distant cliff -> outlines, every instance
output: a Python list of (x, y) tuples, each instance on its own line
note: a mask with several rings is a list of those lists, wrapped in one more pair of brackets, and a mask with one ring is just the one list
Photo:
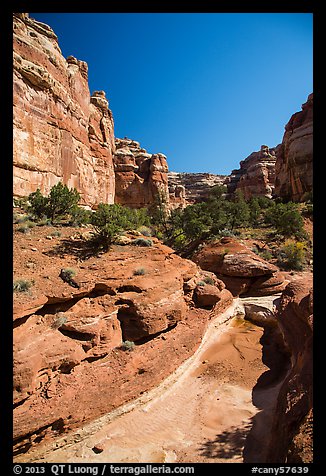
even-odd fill
[(223, 185), (227, 177), (226, 175), (221, 175), (206, 173), (186, 173), (168, 172), (168, 178), (170, 202), (172, 207), (182, 206), (183, 207), (189, 204), (205, 200), (209, 194), (210, 188), (216, 185)]
[(251, 153), (247, 158), (240, 162), (240, 168), (232, 171), (227, 180), (228, 193), (233, 194), (236, 190), (242, 192), (245, 199), (249, 199), (255, 196), (264, 196), (271, 198), (274, 192), (275, 174), (275, 169), (276, 157), (274, 148), (270, 148), (266, 145), (262, 145), (260, 151)]
[(115, 202), (134, 208), (139, 208), (146, 207), (151, 204), (158, 193), (162, 193), (164, 197), (168, 199), (168, 179), (167, 177), (168, 167), (165, 155), (160, 153), (154, 154), (148, 153), (145, 149), (141, 148), (139, 142), (126, 138), (122, 139), (116, 138), (115, 142), (116, 146), (116, 150), (114, 156), (114, 165), (116, 182), (115, 195)]

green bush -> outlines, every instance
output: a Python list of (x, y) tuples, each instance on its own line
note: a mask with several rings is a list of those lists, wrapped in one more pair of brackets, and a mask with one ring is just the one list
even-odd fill
[(136, 275), (144, 275), (146, 274), (146, 270), (143, 268), (139, 268), (135, 269), (133, 274)]
[(281, 248), (279, 253), (278, 262), (279, 266), (286, 269), (290, 269), (299, 271), (303, 269), (305, 258), (305, 243), (292, 240), (286, 240), (284, 244)]
[(135, 347), (135, 343), (132, 341), (127, 340), (125, 341), (124, 341), (120, 347), (122, 350), (129, 351), (133, 351)]
[(131, 244), (136, 246), (149, 247), (153, 246), (153, 244), (152, 240), (148, 239), (140, 238), (136, 238), (138, 239), (133, 240)]
[(66, 269), (61, 269), (61, 271), (60, 273), (63, 279), (67, 281), (69, 281), (76, 275), (76, 271), (74, 269), (70, 268), (64, 268)]
[(92, 213), (91, 220), (94, 230), (94, 236), (96, 241), (102, 246), (107, 249), (122, 232), (130, 230), (134, 228), (135, 222), (139, 219), (139, 215), (132, 210), (126, 207), (124, 207), (118, 204), (106, 204), (100, 203), (95, 213)]
[(210, 277), (208, 276), (204, 278), (203, 281), (205, 283), (210, 285), (214, 285), (215, 283), (213, 279)]
[(33, 284), (34, 283), (25, 279), (18, 279), (13, 282), (13, 291), (16, 292), (25, 292), (29, 290), (32, 286)]
[(266, 209), (265, 214), (265, 222), (275, 227), (277, 232), (282, 234), (286, 237), (294, 236), (300, 239), (304, 234), (304, 224), (303, 219), (298, 208), (298, 205), (292, 202), (285, 203), (274, 203), (270, 208)]
[(36, 217), (41, 218), (45, 216), (53, 221), (66, 215), (74, 211), (80, 198), (79, 192), (75, 188), (71, 189), (59, 182), (59, 183), (52, 187), (48, 197), (44, 197), (39, 188), (28, 197), (30, 204), (29, 209)]

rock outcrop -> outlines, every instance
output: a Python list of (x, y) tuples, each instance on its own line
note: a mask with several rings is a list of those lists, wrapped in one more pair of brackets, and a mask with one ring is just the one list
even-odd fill
[(100, 202), (114, 203), (115, 183), (113, 162), (114, 144), (114, 127), (112, 115), (104, 91), (99, 91), (90, 96), (88, 81), (88, 67), (86, 63), (70, 56), (66, 59), (62, 56), (57, 37), (50, 27), (31, 18), (25, 13), (14, 13), (13, 51), (14, 67), (13, 85), (14, 89), (13, 120), (14, 155), (13, 160), (13, 188), (15, 197), (25, 196), (39, 188), (46, 195), (54, 184), (62, 181), (70, 187), (75, 187), (81, 194), (81, 203), (93, 206)]
[[(24, 454), (34, 445), (79, 426), (116, 408), (158, 384), (191, 355), (198, 346), (208, 322), (232, 303), (232, 296), (223, 283), (210, 273), (202, 270), (190, 260), (184, 260), (153, 237), (153, 246), (115, 245), (109, 253), (74, 264), (79, 289), (73, 288), (60, 277), (60, 270), (75, 261), (70, 251), (46, 239), (39, 236), (38, 248), (28, 251), (28, 239), (21, 233), (14, 249), (14, 274), (24, 272), (24, 277), (34, 284), (31, 293), (14, 293), (14, 428), (15, 452), (24, 461)], [(122, 341), (133, 341), (135, 346), (125, 350), (121, 349)], [(88, 243), (79, 237), (78, 249)], [(24, 260), (30, 264), (22, 271), (21, 264)], [(205, 279), (210, 282), (205, 292)], [(162, 360), (162, 354), (169, 357)]]
[(151, 154), (147, 152), (144, 148), (141, 148), (139, 142), (126, 138), (122, 139), (116, 138), (115, 141), (116, 148), (114, 156), (114, 165), (116, 182), (115, 193), (115, 202), (133, 208), (139, 208), (146, 207), (153, 203), (156, 196), (160, 193), (168, 203), (169, 196), (168, 193), (168, 180), (167, 175), (168, 171), (168, 167), (165, 155), (161, 153)]
[(170, 204), (172, 208), (176, 208), (180, 207), (183, 208), (188, 205), (205, 200), (208, 197), (211, 187), (218, 185), (224, 185), (227, 176), (207, 173), (186, 173), (169, 172), (168, 177)]
[(275, 195), (282, 198), (298, 202), (302, 201), (312, 192), (313, 186), (313, 93), (308, 96), (307, 102), (302, 105), (302, 111), (294, 113), (285, 127), (285, 131), (282, 142), (276, 149), (276, 166)]
[(251, 153), (247, 158), (240, 162), (240, 169), (233, 170), (227, 180), (228, 193), (232, 194), (236, 191), (241, 191), (246, 200), (256, 196), (264, 196), (270, 198), (272, 198), (274, 192), (275, 172), (275, 165), (276, 161), (275, 148), (270, 148), (266, 145), (262, 145), (260, 151)]
[(276, 266), (264, 260), (257, 255), (246, 246), (233, 238), (225, 237), (218, 242), (209, 244), (202, 247), (192, 258), (202, 269), (212, 272), (225, 283), (227, 289), (235, 296), (243, 295), (250, 296), (262, 296), (277, 293), (282, 291), (288, 283)]
[(288, 285), (282, 294), (277, 314), (277, 320), (285, 342), (291, 354), (291, 367), (280, 389), (276, 406), (274, 419), (271, 429), (272, 437), (266, 462), (271, 463), (279, 463), (284, 462), (292, 464), (308, 463), (312, 462), (313, 402), (313, 315), (312, 276), (295, 279)]

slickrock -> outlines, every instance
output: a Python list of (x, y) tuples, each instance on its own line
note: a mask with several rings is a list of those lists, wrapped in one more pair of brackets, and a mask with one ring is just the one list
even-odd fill
[(217, 277), (225, 283), (227, 289), (235, 296), (243, 295), (260, 296), (277, 293), (283, 290), (287, 283), (277, 267), (259, 257), (246, 246), (234, 238), (224, 237), (218, 242), (206, 245), (194, 255), (192, 259), (203, 269), (215, 273)]
[(285, 462), (292, 464), (296, 464), (312, 462), (312, 436), (313, 428), (312, 424), (313, 412), (313, 314), (312, 275), (307, 274), (292, 281), (283, 292), (277, 315), (278, 324), (291, 355), (291, 368), (284, 381), (279, 394), (273, 424), (271, 428), (272, 438), (266, 462), (278, 463)]
[(274, 192), (275, 174), (275, 165), (276, 161), (275, 148), (270, 148), (266, 145), (262, 145), (260, 151), (251, 153), (247, 158), (240, 162), (240, 169), (233, 170), (227, 180), (228, 193), (231, 194), (237, 190), (242, 192), (245, 199), (247, 200), (255, 196), (264, 196), (271, 198)]
[(13, 85), (13, 135), (14, 139), (13, 174), (13, 190), (15, 196), (25, 196), (39, 188), (46, 195), (54, 184), (62, 181), (70, 187), (75, 187), (81, 194), (81, 203), (93, 206), (100, 202), (113, 203), (114, 199), (115, 183), (113, 160), (114, 144), (113, 119), (104, 91), (97, 91), (90, 95), (88, 83), (88, 65), (72, 56), (65, 59), (60, 50), (57, 37), (50, 27), (31, 18), (26, 13), (14, 13), (13, 51), (14, 68)]
[(205, 200), (208, 197), (211, 187), (218, 185), (224, 185), (227, 176), (207, 173), (185, 173), (169, 172), (168, 175), (169, 190), (170, 204), (172, 208), (176, 208), (180, 207), (183, 208), (188, 205)]
[(116, 148), (114, 156), (114, 165), (116, 181), (115, 196), (115, 202), (133, 208), (142, 208), (150, 205), (155, 201), (155, 197), (159, 192), (168, 202), (168, 179), (167, 177), (168, 167), (165, 155), (160, 153), (152, 154), (148, 153), (145, 149), (141, 148), (139, 142), (126, 138), (122, 139), (116, 138), (115, 141)]
[[(144, 248), (131, 245), (114, 245), (109, 252), (78, 262), (71, 249), (65, 247), (68, 236), (66, 230), (57, 242), (46, 240), (47, 231), (33, 228), (28, 237), (23, 234), (16, 235), (14, 254), (14, 275), (18, 278), (23, 273), (24, 278), (34, 283), (29, 293), (14, 293), (14, 426), (15, 454), (24, 461), (24, 454), (33, 446), (92, 420), (137, 397), (163, 380), (196, 350), (211, 317), (217, 316), (232, 303), (232, 295), (217, 278), (202, 270), (192, 261), (181, 258), (153, 237), (153, 246)], [(75, 289), (59, 277), (60, 270), (68, 265), (74, 268), (79, 289)], [(43, 236), (41, 249), (35, 255), (24, 246), (28, 240), (33, 239), (34, 233)], [(206, 300), (195, 298), (197, 283), (211, 277)], [(36, 266), (22, 269), (20, 264), (31, 258)], [(129, 340), (135, 343), (131, 350), (122, 350), (122, 343)], [(80, 238), (78, 249), (87, 244), (87, 240)], [(136, 272), (140, 268), (144, 271), (140, 274)]]
[(276, 154), (277, 158), (275, 171), (276, 175), (275, 186), (275, 194), (280, 197), (298, 202), (303, 201), (312, 190), (313, 186), (313, 93), (308, 96), (307, 102), (302, 105), (302, 111), (294, 113), (285, 127), (285, 131), (282, 142), (276, 149)]

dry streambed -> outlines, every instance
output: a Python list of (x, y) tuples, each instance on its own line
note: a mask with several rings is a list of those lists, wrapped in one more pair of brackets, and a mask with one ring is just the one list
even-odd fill
[[(247, 435), (252, 429), (254, 419), (263, 407), (266, 421), (266, 408), (271, 414), (278, 386), (268, 387), (260, 391), (260, 403), (259, 408), (252, 403), (252, 390), (260, 376), (269, 369), (262, 363), (262, 348), (260, 342), (264, 329), (243, 319), (243, 303), (236, 299), (218, 320), (210, 323), (199, 349), (169, 377), (157, 387), (134, 401), (100, 418), (81, 429), (56, 441), (56, 443), (42, 450), (42, 454), (34, 455), (34, 461), (63, 462), (211, 462), (243, 462), (243, 451)], [(256, 303), (271, 307), (275, 297), (253, 298)], [(260, 438), (258, 425), (254, 439)]]

